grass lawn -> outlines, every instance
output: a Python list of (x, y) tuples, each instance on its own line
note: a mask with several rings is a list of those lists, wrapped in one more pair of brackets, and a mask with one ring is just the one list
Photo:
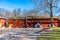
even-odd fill
[(39, 36), (37, 39), (38, 40), (60, 40), (60, 28), (58, 27), (54, 28), (52, 28), (53, 30), (52, 31), (43, 33), (40, 35)]

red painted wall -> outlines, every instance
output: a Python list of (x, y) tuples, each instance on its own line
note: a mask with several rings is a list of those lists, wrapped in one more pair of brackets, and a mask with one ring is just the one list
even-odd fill
[(6, 20), (7, 19), (1, 18), (0, 19), (0, 23), (1, 25), (0, 26), (3, 27), (5, 26)]
[[(38, 21), (42, 27), (49, 27), (50, 23), (50, 19), (27, 19), (27, 25), (26, 26), (34, 27), (34, 26)], [(12, 28), (23, 28), (25, 25), (25, 20), (23, 19), (16, 19), (12, 20), (14, 19), (9, 19), (8, 23), (11, 24), (13, 24)], [(60, 20), (58, 23), (58, 19), (53, 19), (53, 22), (54, 26), (58, 26), (60, 24)]]

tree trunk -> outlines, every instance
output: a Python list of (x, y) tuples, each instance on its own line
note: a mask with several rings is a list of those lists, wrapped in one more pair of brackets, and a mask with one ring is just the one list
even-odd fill
[(50, 24), (52, 28), (53, 26), (53, 17), (52, 6), (53, 0), (51, 0), (50, 7)]
[(53, 17), (54, 16), (50, 15), (50, 24), (52, 28), (53, 26)]
[(27, 17), (25, 17), (25, 28), (27, 28)]

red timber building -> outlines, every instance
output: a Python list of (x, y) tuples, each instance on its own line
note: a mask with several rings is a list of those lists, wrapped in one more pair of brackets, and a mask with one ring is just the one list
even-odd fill
[(4, 27), (6, 23), (6, 19), (4, 17), (0, 16), (0, 28)]
[[(42, 27), (49, 27), (50, 23), (50, 17), (48, 16), (28, 16), (26, 17), (21, 17), (9, 18), (8, 23), (8, 27), (13, 28), (22, 28), (29, 27), (33, 27), (34, 29), (34, 26), (38, 21)], [(53, 23), (54, 27), (60, 26), (60, 21), (58, 17), (53, 17)]]

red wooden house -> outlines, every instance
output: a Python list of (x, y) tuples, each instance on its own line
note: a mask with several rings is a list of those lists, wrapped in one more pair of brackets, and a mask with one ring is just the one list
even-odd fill
[[(36, 17), (32, 16), (34, 17), (27, 17), (27, 24), (29, 25), (33, 25), (34, 26), (38, 21), (42, 27), (49, 27), (50, 23), (50, 17), (48, 16), (34, 16)], [(57, 17), (53, 17), (53, 24), (54, 26), (58, 26), (59, 23), (58, 22), (59, 19)]]
[(24, 26), (24, 18), (22, 17), (23, 18), (19, 17), (20, 18), (16, 17), (14, 18), (9, 18), (8, 23), (8, 27), (11, 28), (23, 28)]
[(6, 19), (4, 17), (0, 16), (0, 28), (4, 27), (6, 22)]
[[(9, 18), (8, 23), (9, 24), (8, 27), (15, 28), (19, 28), (30, 27), (34, 27), (34, 26), (38, 21), (42, 27), (49, 27), (50, 23), (50, 17), (48, 16), (28, 16), (25, 18), (26, 17), (21, 17)], [(53, 24), (55, 27), (59, 26), (59, 19), (58, 18), (54, 16), (53, 19)]]

